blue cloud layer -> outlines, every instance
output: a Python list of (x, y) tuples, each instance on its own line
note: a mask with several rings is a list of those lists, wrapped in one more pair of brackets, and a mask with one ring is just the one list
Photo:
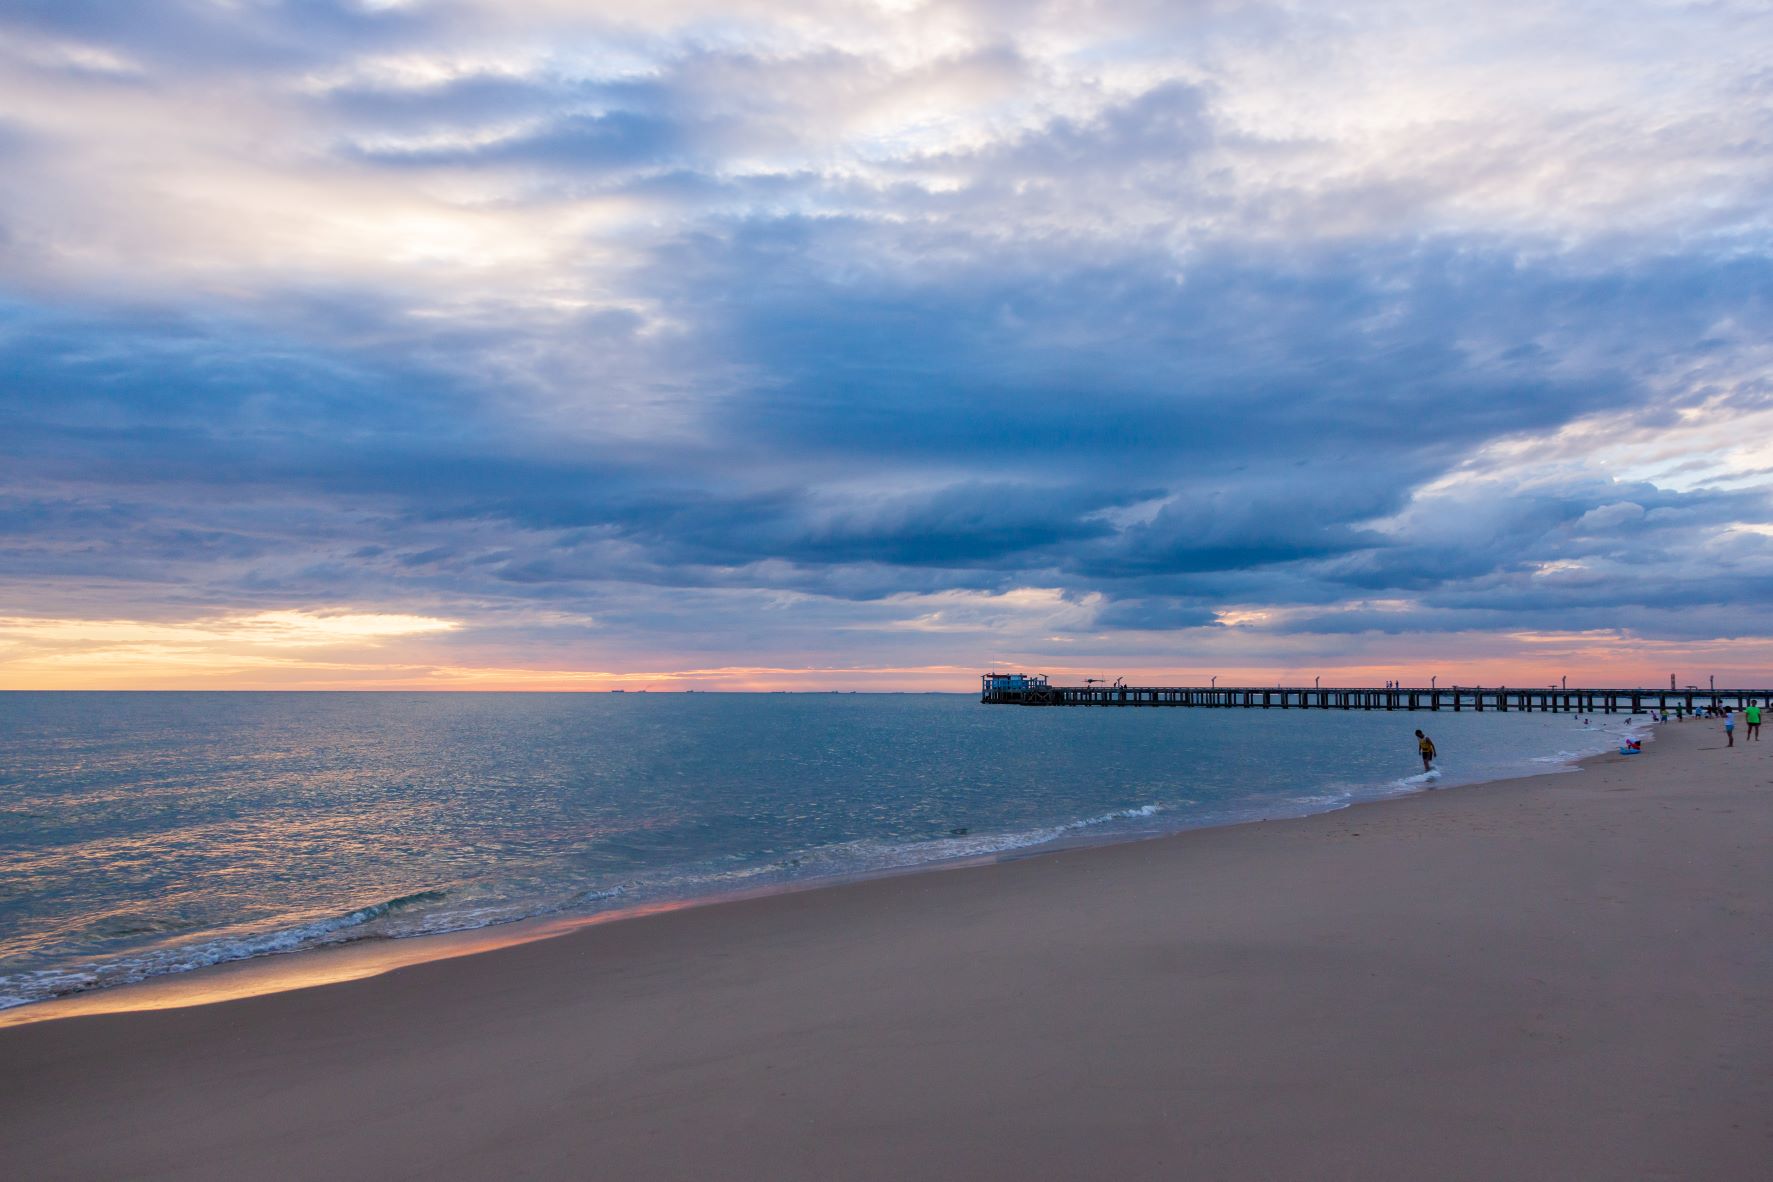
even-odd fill
[[(0, 123), (0, 150), (32, 153), (40, 183), (0, 189), (0, 594), (11, 612), (185, 614), (202, 606), (415, 605), (558, 645), (562, 629), (636, 651), (899, 655), (944, 597), (1056, 590), (1023, 632), (1001, 619), (959, 626), (979, 658), (1006, 635), (1031, 653), (1057, 635), (1114, 650), (1119, 632), (1169, 634), (1183, 647), (1235, 608), (1264, 612), (1250, 628), (1358, 649), (1361, 635), (1620, 629), (1681, 640), (1731, 635), (1742, 606), (1773, 593), (1766, 472), (1746, 438), (1773, 408), (1763, 365), (1773, 281), (1764, 214), (1745, 196), (1766, 173), (1765, 116), (1735, 110), (1700, 170), (1691, 143), (1653, 140), (1628, 109), (1605, 130), (1581, 96), (1530, 121), (1507, 104), (1425, 111), (1445, 133), (1387, 123), (1337, 141), (1268, 114), (1294, 52), (1284, 12), (1229, 9), (1196, 58), (1116, 39), (1059, 50), (982, 9), (964, 9), (958, 45), (907, 59), (894, 29), (827, 13), (829, 43), (763, 10), (716, 34), (717, 13), (646, 28), (582, 19), (549, 40), (478, 4), (340, 4), (167, 7), (152, 20), (126, 5), (22, 3), (0, 14), (8, 95), (60, 95), (74, 114)], [(1712, 87), (1643, 99), (1675, 121), (1723, 111), (1757, 75), (1723, 69)], [(1767, 31), (1751, 10), (1689, 14), (1704, 47)], [(1572, 9), (1561, 19), (1596, 22), (1595, 69), (1628, 65), (1620, 17)], [(1322, 102), (1377, 121), (1348, 73), (1329, 73)], [(177, 124), (200, 88), (238, 100), (201, 130)], [(1355, 59), (1385, 47), (1358, 21), (1329, 52)], [(1115, 14), (1121, 33), (1154, 18), (1131, 4)], [(264, 136), (249, 168), (224, 152)], [(1519, 70), (1551, 68), (1522, 44)]]

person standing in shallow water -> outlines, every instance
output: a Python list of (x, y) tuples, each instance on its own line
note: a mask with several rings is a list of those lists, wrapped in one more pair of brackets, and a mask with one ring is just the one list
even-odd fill
[(1419, 729), (1414, 732), (1418, 740), (1419, 753), (1422, 759), (1425, 773), (1432, 769), (1432, 760), (1438, 755), (1434, 742)]

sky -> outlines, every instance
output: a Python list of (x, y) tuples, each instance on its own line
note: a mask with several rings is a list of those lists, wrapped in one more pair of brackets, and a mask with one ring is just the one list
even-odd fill
[(1145, 682), (1639, 684), (1773, 683), (1773, 9), (1760, 0), (1375, 0), (1369, 3), (650, 0), (0, 0), (0, 688), (969, 689), (992, 667)]

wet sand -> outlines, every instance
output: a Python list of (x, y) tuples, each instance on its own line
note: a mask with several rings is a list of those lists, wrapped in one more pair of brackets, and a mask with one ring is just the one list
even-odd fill
[(187, 1008), (66, 1018), (0, 1030), (0, 1135), (8, 1176), (24, 1178), (764, 1178), (1761, 1179), (1773, 1164), (1773, 742), (1726, 750), (1715, 726), (1665, 725), (1643, 756), (1591, 760), (1582, 772), (1446, 791), (1329, 814), (670, 912), (354, 980)]

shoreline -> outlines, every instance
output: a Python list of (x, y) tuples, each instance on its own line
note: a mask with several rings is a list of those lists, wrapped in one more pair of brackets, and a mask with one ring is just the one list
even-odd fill
[(1251, 1177), (1282, 1179), (1761, 1177), (1773, 1138), (1773, 863), (1773, 746), (1724, 753), (1712, 727), (1668, 727), (1642, 756), (1597, 756), (1578, 774), (1514, 779), (1320, 814), (681, 910), (342, 983), (180, 1009), (102, 1015), (0, 1029), (0, 1131), (18, 1171), (33, 1178), (420, 1177), (820, 1178)]
[[(1364, 807), (1406, 801), (1426, 793), (1477, 789), (1552, 775), (1579, 773), (1586, 764), (1613, 754), (1603, 751), (1505, 777), (1418, 787), (1410, 791), (1352, 799), (1325, 808), (1185, 826), (1161, 832), (1111, 834), (1095, 841), (1084, 835), (1060, 836), (1038, 843), (887, 868), (642, 903), (585, 914), (538, 915), (484, 926), (401, 937), (371, 937), (243, 957), (183, 971), (156, 974), (138, 981), (98, 987), (0, 1009), (0, 1029), (79, 1017), (193, 1007), (371, 978), (414, 965), (497, 952), (502, 949), (566, 937), (588, 928), (643, 919), (668, 912), (714, 907), (761, 898), (840, 888), (869, 882), (958, 870), (1114, 846), (1183, 839), (1198, 832), (1301, 820)], [(1636, 731), (1652, 742), (1658, 727), (1647, 721)]]

